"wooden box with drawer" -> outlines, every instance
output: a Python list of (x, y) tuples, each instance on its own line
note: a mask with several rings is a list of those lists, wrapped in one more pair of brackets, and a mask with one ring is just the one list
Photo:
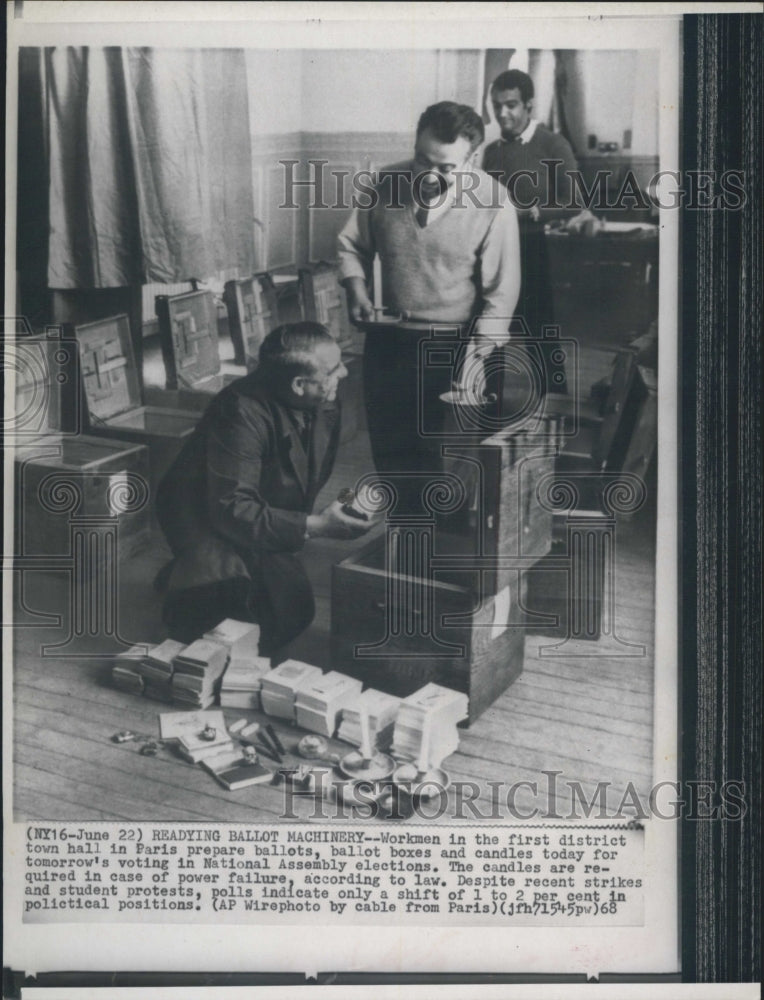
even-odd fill
[(49, 434), (20, 444), (14, 451), (15, 473), (15, 519), (16, 555), (26, 557), (33, 556), (40, 560), (40, 569), (45, 569), (45, 557), (71, 556), (70, 529), (72, 518), (95, 518), (118, 526), (117, 549), (113, 554), (114, 558), (129, 555), (148, 543), (150, 527), (149, 498), (149, 454), (146, 446), (83, 435), (65, 435)]
[(469, 700), (469, 723), (475, 720), (522, 672), (526, 626), (521, 609), (524, 578), (516, 573), (513, 587), (508, 584), (500, 594), (480, 597), (473, 572), (449, 572), (444, 580), (437, 571), (417, 577), (388, 570), (389, 555), (386, 551), (387, 536), (382, 536), (332, 568), (332, 667), (364, 681), (366, 685), (404, 697), (431, 681), (467, 693)]
[(145, 404), (138, 374), (135, 366), (128, 317), (121, 315), (78, 326), (75, 330), (79, 346), (81, 375), (89, 423), (88, 434), (143, 444), (149, 448), (149, 475), (152, 493), (185, 441), (192, 434), (200, 414), (186, 410)]

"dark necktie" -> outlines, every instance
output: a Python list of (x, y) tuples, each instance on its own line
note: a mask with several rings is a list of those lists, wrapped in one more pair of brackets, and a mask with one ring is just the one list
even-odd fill
[(426, 228), (428, 219), (429, 209), (423, 206), (416, 207), (415, 215), (416, 221), (420, 228)]
[(306, 411), (298, 411), (298, 428), (302, 444), (307, 455), (309, 450), (312, 426), (312, 412)]

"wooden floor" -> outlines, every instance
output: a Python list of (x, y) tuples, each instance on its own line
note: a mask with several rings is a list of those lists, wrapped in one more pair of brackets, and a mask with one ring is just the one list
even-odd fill
[[(644, 655), (622, 657), (600, 643), (581, 643), (574, 656), (548, 657), (541, 650), (553, 640), (528, 635), (522, 676), (468, 729), (461, 730), (459, 751), (444, 762), (453, 782), (473, 782), (476, 790), (461, 791), (485, 817), (511, 816), (506, 800), (510, 786), (521, 781), (511, 805), (517, 815), (570, 816), (577, 791), (591, 801), (601, 783), (608, 783), (607, 804), (611, 813), (632, 788), (644, 801), (651, 782), (653, 704), (654, 534), (650, 512), (646, 509), (629, 522), (618, 523), (615, 618), (620, 639), (644, 646)], [(67, 640), (67, 582), (63, 574), (41, 575), (28, 579), (15, 620), (28, 623), (16, 631), (14, 674), (15, 815), (18, 819), (83, 820), (279, 822), (284, 808), (283, 787), (256, 786), (233, 793), (224, 790), (201, 768), (185, 763), (166, 748), (155, 758), (140, 756), (138, 743), (114, 744), (110, 737), (126, 727), (156, 737), (157, 715), (165, 706), (115, 690), (110, 684), (110, 664), (96, 638), (59, 652), (42, 649)], [(119, 565), (119, 633), (126, 642), (159, 642), (165, 637), (151, 580), (169, 554), (157, 536), (143, 552)], [(313, 626), (290, 647), (289, 654), (329, 668), (329, 586), (331, 565), (360, 545), (318, 540), (309, 543), (303, 555), (316, 593), (317, 614)], [(344, 448), (324, 495), (327, 500), (370, 468), (367, 436), (362, 432)], [(315, 801), (307, 797), (294, 800), (293, 811), (301, 818), (316, 819)], [(459, 800), (453, 785), (442, 823), (460, 818)], [(288, 751), (295, 746), (300, 731), (276, 724)], [(39, 625), (39, 612), (63, 616), (60, 624)], [(590, 359), (587, 377), (607, 362)], [(461, 818), (475, 821), (469, 807), (461, 804)], [(225, 710), (230, 722), (246, 713)]]

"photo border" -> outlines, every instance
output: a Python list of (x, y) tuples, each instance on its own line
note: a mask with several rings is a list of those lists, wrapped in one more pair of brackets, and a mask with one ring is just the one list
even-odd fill
[(680, 336), (680, 566), (681, 650), (680, 683), (681, 781), (744, 782), (748, 814), (738, 822), (684, 822), (681, 828), (680, 882), (681, 951), (684, 982), (761, 981), (761, 762), (762, 758), (761, 581), (761, 467), (762, 191), (761, 168), (762, 120), (762, 16), (754, 14), (687, 15), (683, 20), (683, 110), (682, 161), (684, 170), (743, 170), (748, 204), (739, 212), (683, 210)]

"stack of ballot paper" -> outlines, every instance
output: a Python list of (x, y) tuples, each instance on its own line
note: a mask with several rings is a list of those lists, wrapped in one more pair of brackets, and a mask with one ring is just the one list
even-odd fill
[(295, 701), (297, 690), (323, 675), (321, 669), (303, 662), (289, 659), (283, 662), (262, 678), (261, 701), (263, 711), (271, 715), (293, 721), (295, 717)]
[(440, 764), (443, 759), (458, 748), (457, 723), (466, 717), (468, 709), (467, 695), (433, 683), (429, 683), (416, 692), (402, 700), (395, 723), (392, 753), (396, 758), (415, 762), (421, 771)]
[(138, 669), (144, 681), (144, 694), (148, 697), (163, 701), (173, 701), (173, 692), (171, 682), (173, 671), (173, 659), (186, 648), (183, 643), (169, 639), (151, 648), (141, 662)]
[(159, 717), (160, 740), (175, 743), (180, 754), (190, 762), (202, 762), (224, 750), (241, 752), (228, 733), (223, 713), (218, 710), (204, 710), (192, 712), (183, 712), (161, 713)]
[(401, 698), (370, 688), (365, 691), (355, 700), (343, 709), (337, 738), (359, 747), (362, 739), (361, 722), (361, 710), (365, 711), (368, 719), (370, 737), (373, 749), (386, 752), (392, 744), (394, 725), (401, 702)]
[(248, 655), (255, 656), (259, 655), (259, 647), (260, 629), (258, 625), (251, 623), (238, 621), (233, 619), (225, 619), (212, 630), (204, 634), (202, 638), (206, 640), (210, 640), (225, 646), (231, 654), (235, 651), (243, 656)]
[(260, 695), (263, 677), (270, 672), (270, 659), (257, 656), (244, 656), (232, 653), (221, 683), (220, 694), (220, 706), (224, 707), (257, 710), (261, 708)]
[(296, 719), (298, 726), (331, 738), (337, 727), (338, 718), (342, 709), (359, 697), (362, 686), (362, 682), (335, 671), (331, 671), (316, 678), (301, 686), (296, 692), (295, 701)]
[(228, 650), (224, 645), (205, 639), (199, 639), (189, 645), (176, 656), (173, 661), (172, 689), (174, 700), (200, 708), (207, 708), (214, 703), (220, 679), (226, 667), (228, 656)]
[(251, 762), (243, 757), (241, 747), (225, 748), (225, 747), (201, 760), (202, 766), (207, 770), (228, 790), (235, 790), (259, 783), (270, 781), (273, 773), (259, 762)]
[(144, 689), (144, 681), (139, 669), (146, 645), (138, 644), (118, 656), (112, 668), (112, 681), (116, 687), (134, 694), (142, 694)]

